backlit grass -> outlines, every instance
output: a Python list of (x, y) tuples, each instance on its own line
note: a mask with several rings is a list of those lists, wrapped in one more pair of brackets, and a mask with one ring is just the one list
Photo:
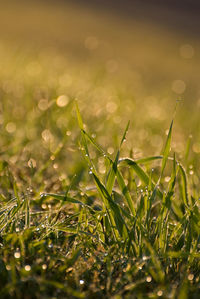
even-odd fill
[[(173, 122), (170, 127), (162, 155), (138, 159), (125, 158), (121, 157), (121, 147), (126, 147), (126, 137), (128, 130), (128, 124), (113, 158), (85, 130), (81, 115), (77, 106), (77, 117), (81, 133), (80, 148), (85, 162), (78, 162), (73, 177), (67, 179), (63, 174), (56, 179), (55, 159), (59, 156), (63, 145), (59, 145), (50, 159), (41, 169), (36, 169), (37, 162), (33, 159), (28, 161), (28, 169), (20, 169), (2, 158), (1, 163), (1, 298), (79, 298), (101, 297), (112, 298), (148, 298), (199, 298), (199, 245), (199, 203), (196, 189), (187, 176), (185, 168), (175, 155), (170, 156), (170, 151)], [(47, 169), (53, 164), (54, 170)], [(45, 180), (41, 186), (41, 180)]]
[[(199, 298), (200, 294), (200, 194), (199, 157), (200, 149), (198, 83), (197, 73), (198, 65), (198, 55), (192, 60), (185, 60), (174, 53), (184, 41), (178, 42), (175, 36), (164, 34), (161, 28), (154, 32), (152, 24), (145, 24), (141, 27), (140, 22), (120, 23), (120, 18), (105, 18), (105, 24), (100, 22), (102, 14), (94, 15), (87, 9), (77, 10), (69, 5), (66, 14), (58, 5), (55, 10), (42, 4), (40, 22), (35, 25), (34, 20), (39, 8), (32, 4), (32, 14), (27, 18), (28, 6), (17, 6), (14, 11), (5, 4), (4, 13), (0, 20), (3, 24), (9, 19), (10, 11), (16, 26), (1, 27), (0, 60), (0, 227), (0, 298), (153, 298)], [(187, 90), (180, 95), (171, 89), (174, 85), (177, 92), (177, 79), (181, 79)], [(145, 28), (152, 28), (152, 39), (148, 41), (144, 36)], [(34, 46), (27, 42), (31, 35)], [(155, 52), (159, 40), (161, 49)], [(24, 21), (18, 23), (19, 15)], [(50, 26), (42, 19), (49, 20)], [(178, 82), (178, 92), (182, 88)], [(77, 27), (70, 31), (75, 23)]]

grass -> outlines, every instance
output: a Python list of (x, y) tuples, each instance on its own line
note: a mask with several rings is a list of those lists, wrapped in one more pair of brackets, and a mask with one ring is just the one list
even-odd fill
[[(15, 166), (1, 158), (1, 214), (0, 218), (1, 240), (1, 263), (0, 267), (1, 285), (0, 298), (61, 298), (147, 298), (199, 298), (200, 251), (199, 200), (183, 166), (174, 154), (171, 158), (170, 153), (173, 121), (170, 127), (163, 151), (163, 155), (139, 159), (121, 158), (121, 151), (125, 141), (129, 126), (128, 123), (113, 159), (86, 130), (77, 103), (76, 110), (81, 136), (79, 147), (85, 161), (74, 174), (68, 183), (65, 177), (57, 188), (46, 186), (46, 191), (51, 190), (55, 192), (43, 192), (44, 184), (40, 188), (38, 183), (47, 178), (54, 184), (53, 171), (48, 178), (49, 164), (59, 156), (63, 146), (59, 144), (52, 157), (40, 170), (36, 170), (35, 160), (28, 160), (28, 172), (22, 174)], [(104, 165), (103, 172), (96, 161), (100, 161)]]
[[(178, 40), (160, 29), (151, 35), (155, 44), (143, 38), (146, 29), (150, 24), (130, 26), (129, 21), (122, 26), (118, 17), (105, 19), (105, 23), (99, 27), (100, 20), (86, 9), (76, 11), (79, 17), (74, 18), (76, 8), (69, 7), (67, 19), (60, 8), (41, 6), (41, 12), (49, 17), (50, 27), (40, 18), (38, 25), (42, 32), (35, 32), (34, 16), (38, 11), (36, 5), (30, 18), (26, 18), (29, 7), (24, 6), (24, 11), (16, 4), (16, 14), (11, 10), (16, 26), (1, 29), (7, 39), (1, 37), (0, 54), (0, 127), (1, 131), (0, 146), (0, 298), (116, 298), (200, 298), (200, 223), (199, 124), (198, 78), (195, 71), (199, 64), (197, 55), (191, 62), (182, 60), (176, 56), (174, 47), (179, 47)], [(173, 81), (178, 77), (182, 74), (187, 87), (175, 115), (171, 118), (177, 98), (170, 88)], [(92, 40), (99, 47), (95, 50), (83, 49), (85, 33), (94, 36)], [(52, 29), (49, 37), (63, 49), (53, 48), (45, 41), (46, 47), (40, 48), (48, 28)], [(76, 34), (66, 33), (67, 46), (61, 46), (63, 39), (62, 28), (72, 28), (74, 24)], [(27, 40), (31, 32), (40, 49), (28, 46)], [(7, 4), (0, 22), (4, 22), (11, 15)], [(159, 55), (149, 55), (149, 51), (155, 54), (155, 45), (162, 45)], [(11, 31), (17, 40), (11, 42), (12, 38)], [(135, 36), (137, 42), (131, 40), (130, 36)], [(117, 52), (114, 56), (111, 44)], [(162, 77), (158, 66), (162, 66)], [(21, 15), (23, 22), (17, 22)], [(186, 99), (196, 99), (191, 102)], [(180, 43), (185, 44), (184, 38)]]

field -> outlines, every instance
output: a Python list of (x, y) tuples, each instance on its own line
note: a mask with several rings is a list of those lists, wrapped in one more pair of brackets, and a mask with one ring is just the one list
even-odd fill
[[(0, 232), (0, 298), (116, 298), (200, 298), (200, 171), (200, 124), (199, 120), (200, 102), (199, 76), (200, 58), (200, 41), (196, 30), (172, 30), (170, 22), (158, 24), (143, 16), (133, 18), (103, 9), (79, 5), (69, 1), (56, 3), (13, 1), (1, 4), (0, 15)], [(188, 16), (183, 14), (178, 21), (185, 21)]]

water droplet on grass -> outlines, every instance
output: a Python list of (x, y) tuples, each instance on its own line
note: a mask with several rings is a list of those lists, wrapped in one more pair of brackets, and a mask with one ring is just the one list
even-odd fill
[(93, 173), (92, 169), (93, 171), (93, 167), (91, 167), (89, 171), (89, 174), (92, 174)]
[(80, 280), (79, 282), (81, 286), (82, 285), (84, 284), (84, 280)]
[(40, 196), (42, 198), (47, 196), (47, 194), (45, 193), (41, 193)]
[(6, 270), (9, 271), (11, 270), (11, 266), (10, 265), (6, 265)]
[(23, 268), (25, 268), (25, 271), (29, 272), (31, 270), (31, 266), (29, 265), (27, 265)]
[(143, 261), (144, 261), (148, 260), (148, 256), (144, 256), (142, 257)]
[(147, 276), (146, 281), (146, 282), (150, 283), (152, 281), (152, 277), (151, 276)]
[(194, 279), (194, 274), (190, 273), (188, 276), (188, 280), (191, 281)]
[(14, 257), (17, 259), (19, 259), (21, 256), (20, 251), (19, 253), (18, 251), (14, 253)]
[(160, 298), (163, 294), (163, 291), (161, 290), (160, 289), (157, 293), (157, 294)]
[(43, 264), (42, 267), (43, 270), (46, 270), (47, 269), (47, 265), (45, 264)]

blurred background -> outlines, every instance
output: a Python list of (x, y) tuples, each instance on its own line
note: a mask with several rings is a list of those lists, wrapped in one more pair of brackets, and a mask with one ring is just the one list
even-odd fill
[(100, 0), (74, 1), (67, 0), (53, 1), (11, 1), (1, 2), (0, 19), (0, 34), (1, 44), (12, 44), (20, 53), (21, 49), (44, 52), (48, 50), (56, 52), (77, 63), (82, 63), (86, 66), (97, 64), (106, 68), (111, 73), (117, 73), (123, 77), (121, 73), (126, 72), (125, 82), (132, 76), (132, 84), (137, 91), (148, 94), (160, 92), (169, 94), (173, 91), (172, 96), (184, 94), (185, 98), (192, 95), (192, 103), (199, 95), (198, 83), (200, 18), (199, 19), (200, 6), (199, 2), (194, 0), (175, 1), (147, 0), (104, 1)]
[[(89, 130), (97, 136), (99, 142), (112, 154), (128, 119), (131, 119), (131, 127), (125, 152), (136, 158), (144, 154), (160, 153), (177, 101), (180, 101), (175, 121), (175, 131), (172, 145), (174, 150), (183, 157), (189, 135), (193, 134), (192, 152), (197, 156), (200, 151), (199, 115), (200, 109), (200, 87), (199, 83), (200, 55), (200, 1), (190, 0), (181, 1), (141, 0), (115, 0), (104, 1), (100, 0), (18, 1), (1, 1), (0, 8), (0, 124), (2, 129), (1, 148), (11, 154), (13, 163), (19, 160), (19, 150), (24, 151), (24, 161), (32, 157), (36, 160), (42, 155), (46, 157), (54, 152), (63, 136), (67, 134), (69, 140), (67, 144), (68, 156), (77, 150), (78, 127), (72, 101), (77, 98), (84, 118)], [(38, 152), (38, 145), (45, 149)]]

